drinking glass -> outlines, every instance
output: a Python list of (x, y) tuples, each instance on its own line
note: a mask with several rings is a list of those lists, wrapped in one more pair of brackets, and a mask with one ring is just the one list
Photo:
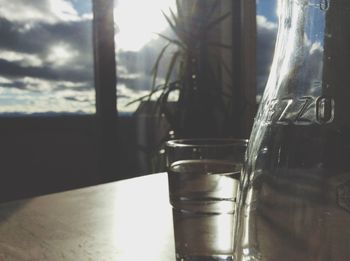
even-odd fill
[(247, 145), (247, 140), (233, 139), (183, 139), (181, 140), (171, 140), (166, 143), (166, 156), (167, 162), (170, 202), (173, 208), (173, 214), (176, 254), (177, 260), (185, 261), (196, 260), (233, 260), (233, 243), (237, 189), (245, 152)]

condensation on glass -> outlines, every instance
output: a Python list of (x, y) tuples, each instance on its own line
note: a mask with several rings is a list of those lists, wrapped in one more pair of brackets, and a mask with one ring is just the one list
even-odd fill
[(0, 115), (18, 115), (37, 114), (50, 115), (60, 113), (88, 114), (95, 113), (95, 97), (93, 63), (92, 32), (92, 1), (79, 0), (25, 1), (14, 0), (1, 3), (0, 18)]
[(275, 55), (269, 78), (255, 122), (251, 137), (245, 166), (240, 185), (240, 206), (235, 247), (238, 261), (254, 260), (267, 261), (290, 261), (294, 260), (317, 261), (347, 260), (350, 255), (349, 239), (350, 235), (350, 134), (350, 90), (348, 86), (350, 81), (350, 32), (348, 28), (350, 21), (350, 2), (343, 0), (278, 0), (279, 27)]

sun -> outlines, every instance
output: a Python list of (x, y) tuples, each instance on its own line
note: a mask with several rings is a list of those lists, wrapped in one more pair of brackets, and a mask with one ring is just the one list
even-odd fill
[(168, 13), (169, 8), (173, 8), (175, 4), (175, 0), (151, 0), (147, 1), (141, 0), (119, 0), (116, 5), (114, 11), (114, 17), (117, 29), (116, 38), (117, 48), (126, 51), (138, 51), (148, 42), (157, 37), (156, 33), (160, 33), (167, 28), (168, 25), (163, 16), (162, 11)]
[(50, 49), (50, 52), (47, 58), (47, 61), (55, 65), (56, 66), (61, 66), (65, 65), (71, 61), (77, 54), (77, 52), (73, 50), (67, 45), (63, 44), (59, 44), (59, 45), (52, 46)]

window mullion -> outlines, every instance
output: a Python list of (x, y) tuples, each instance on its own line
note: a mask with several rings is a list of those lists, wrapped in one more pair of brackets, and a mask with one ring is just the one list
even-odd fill
[(116, 96), (116, 86), (117, 80), (115, 54), (114, 31), (114, 21), (113, 16), (114, 4), (114, 0), (93, 0), (93, 12), (94, 16), (93, 25), (94, 60), (95, 78), (96, 100), (97, 132), (97, 142), (99, 169), (99, 174), (104, 181), (112, 180), (116, 179), (117, 159), (118, 159), (117, 140), (117, 119)]

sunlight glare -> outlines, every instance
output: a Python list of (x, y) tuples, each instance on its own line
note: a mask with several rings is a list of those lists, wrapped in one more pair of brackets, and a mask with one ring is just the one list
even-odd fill
[(114, 15), (116, 23), (116, 38), (117, 48), (126, 51), (138, 51), (149, 41), (158, 37), (155, 33), (160, 33), (166, 29), (168, 25), (161, 11), (168, 13), (169, 8), (174, 9), (175, 4), (174, 0), (154, 0), (150, 1), (136, 0), (119, 0), (114, 10)]
[(48, 56), (48, 61), (56, 65), (56, 66), (60, 66), (64, 65), (68, 62), (75, 56), (77, 55), (77, 52), (72, 50), (68, 47), (70, 46), (60, 44), (60, 45), (53, 46), (50, 50), (50, 54)]
[(49, 0), (50, 10), (52, 10), (53, 14), (61, 20), (64, 21), (77, 21), (78, 19), (78, 14), (76, 10), (74, 8), (71, 2), (67, 1), (59, 0)]

